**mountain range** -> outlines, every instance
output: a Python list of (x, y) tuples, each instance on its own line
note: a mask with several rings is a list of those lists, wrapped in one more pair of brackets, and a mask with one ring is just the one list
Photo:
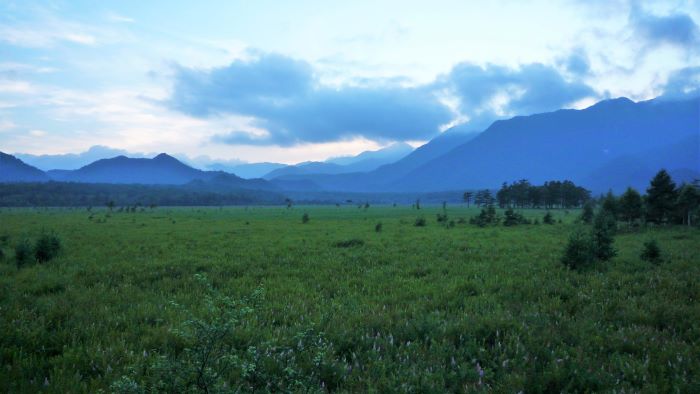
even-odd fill
[[(563, 110), (496, 121), (482, 133), (470, 130), (464, 125), (448, 130), (414, 151), (408, 144), (394, 144), (384, 149), (355, 156), (274, 168), (261, 179), (244, 179), (225, 170), (229, 167), (209, 167), (217, 171), (207, 171), (194, 168), (166, 154), (160, 154), (151, 159), (120, 156), (98, 160), (74, 170), (41, 171), (10, 155), (0, 154), (0, 182), (41, 182), (50, 180), (88, 183), (185, 184), (193, 182), (200, 188), (317, 191), (368, 192), (426, 192), (499, 187), (501, 183), (524, 179), (536, 184), (549, 180), (569, 179), (598, 193), (610, 189), (619, 191), (630, 185), (644, 191), (652, 175), (661, 168), (666, 168), (678, 182), (700, 178), (700, 98), (678, 101), (659, 99), (640, 102), (620, 98), (600, 102), (583, 110)], [(259, 168), (272, 165), (276, 163), (259, 163)]]
[(299, 175), (322, 174), (340, 174), (358, 172), (366, 172), (374, 170), (384, 165), (398, 161), (409, 154), (413, 151), (413, 147), (406, 143), (395, 143), (382, 149), (374, 151), (365, 151), (356, 156), (348, 156), (329, 159), (323, 162), (304, 162), (296, 165), (283, 167), (272, 171), (264, 176), (265, 179), (271, 179), (289, 176)]

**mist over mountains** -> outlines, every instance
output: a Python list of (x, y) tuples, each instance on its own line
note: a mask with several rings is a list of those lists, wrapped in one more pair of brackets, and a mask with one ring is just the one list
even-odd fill
[[(194, 168), (167, 154), (160, 154), (152, 158), (126, 157), (122, 151), (96, 146), (83, 154), (43, 156), (1, 154), (0, 159), (0, 182), (45, 182), (50, 180), (64, 182), (120, 184), (181, 185), (188, 184), (204, 190), (226, 190), (247, 189), (276, 191), (409, 192), (431, 192), (499, 187), (501, 183), (528, 178), (533, 184), (556, 179), (569, 179), (595, 192), (624, 189), (629, 186), (644, 190), (652, 174), (664, 167), (680, 182), (700, 178), (700, 99), (674, 101), (658, 99), (636, 103), (628, 99), (620, 98), (600, 102), (584, 110), (563, 110), (497, 121), (480, 133), (462, 126), (447, 131), (415, 150), (410, 145), (398, 143), (377, 151), (290, 166), (274, 163), (208, 164), (205, 169)], [(68, 164), (110, 153), (121, 153), (113, 157), (99, 159), (75, 169), (41, 171), (37, 166)]]

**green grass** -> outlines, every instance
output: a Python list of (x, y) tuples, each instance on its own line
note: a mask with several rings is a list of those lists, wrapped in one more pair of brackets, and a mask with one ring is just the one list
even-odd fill
[[(0, 244), (5, 256), (0, 265), (0, 392), (93, 392), (105, 390), (124, 374), (139, 378), (144, 371), (135, 368), (159, 354), (172, 354), (183, 346), (170, 329), (180, 327), (186, 316), (169, 302), (175, 301), (196, 314), (203, 310), (202, 291), (194, 274), (205, 274), (219, 292), (241, 298), (262, 287), (266, 295), (253, 318), (233, 334), (245, 346), (263, 346), (274, 341), (290, 344), (298, 333), (312, 328), (329, 342), (330, 357), (344, 367), (329, 388), (349, 392), (453, 392), (491, 390), (499, 392), (588, 391), (700, 392), (700, 231), (681, 227), (628, 230), (616, 236), (617, 257), (583, 271), (570, 271), (559, 262), (578, 212), (552, 211), (563, 224), (481, 228), (463, 223), (449, 229), (435, 221), (442, 208), (373, 207), (341, 207), (160, 208), (137, 213), (111, 213), (98, 209), (91, 220), (86, 210), (0, 210)], [(56, 260), (17, 269), (14, 263), (14, 244), (25, 237), (35, 240), (43, 230), (55, 231), (62, 239), (63, 251)], [(640, 260), (644, 242), (656, 238), (665, 259), (659, 266)], [(450, 221), (475, 216), (478, 210), (452, 206), (447, 211)], [(542, 219), (545, 211), (525, 211), (525, 217)], [(415, 227), (416, 217), (426, 217), (426, 227)], [(480, 385), (476, 367), (478, 362), (485, 372)], [(302, 366), (300, 371), (312, 373), (314, 366)], [(301, 223), (304, 212), (309, 214), (309, 223)]]

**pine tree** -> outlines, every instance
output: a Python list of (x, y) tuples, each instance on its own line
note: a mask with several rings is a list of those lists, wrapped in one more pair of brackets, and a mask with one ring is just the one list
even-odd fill
[(611, 191), (607, 191), (609, 192), (602, 198), (601, 205), (601, 210), (609, 213), (613, 218), (617, 219), (619, 212), (619, 206), (618, 202), (616, 198)]
[(581, 229), (579, 228), (571, 234), (567, 245), (561, 260), (562, 263), (570, 268), (574, 269), (581, 268), (592, 263), (595, 258), (592, 248), (592, 244), (590, 236)]
[(473, 192), (464, 192), (463, 195), (463, 199), (464, 201), (467, 205), (468, 208), (470, 205), (471, 199), (472, 201)]
[(593, 202), (589, 200), (584, 204), (582, 212), (580, 217), (582, 222), (586, 224), (588, 224), (592, 223), (594, 216)]
[(677, 206), (682, 216), (682, 222), (690, 227), (692, 224), (692, 218), (700, 206), (700, 193), (696, 187), (692, 185), (685, 184), (682, 185), (678, 194), (677, 202)]
[(595, 257), (601, 261), (607, 261), (616, 255), (616, 252), (613, 246), (616, 227), (617, 224), (615, 219), (609, 211), (601, 210), (596, 217), (594, 221), (594, 225), (592, 233), (593, 249)]
[(673, 211), (676, 200), (676, 186), (668, 173), (662, 168), (650, 182), (650, 186), (647, 190), (646, 208), (646, 217), (649, 222), (658, 223), (662, 223), (667, 222)]
[(635, 220), (641, 218), (643, 211), (643, 204), (641, 196), (635, 189), (628, 187), (627, 189), (620, 198), (619, 203), (619, 217), (630, 225)]

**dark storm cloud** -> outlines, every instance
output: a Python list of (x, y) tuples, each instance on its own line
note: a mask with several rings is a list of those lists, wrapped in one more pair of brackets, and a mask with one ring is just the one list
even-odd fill
[(663, 44), (668, 44), (684, 48), (695, 53), (700, 52), (700, 30), (698, 26), (688, 14), (678, 13), (660, 16), (645, 12), (636, 3), (631, 10), (629, 18), (630, 24), (635, 34), (647, 44), (651, 47), (657, 46)]
[(216, 137), (220, 142), (289, 145), (300, 142), (320, 142), (333, 141), (360, 136), (376, 140), (405, 140), (430, 138), (438, 132), (439, 125), (448, 122), (452, 116), (448, 108), (441, 104), (432, 92), (425, 88), (408, 88), (390, 83), (382, 83), (377, 86), (365, 83), (361, 86), (336, 88), (324, 86), (317, 81), (309, 64), (279, 55), (263, 55), (251, 61), (237, 61), (226, 67), (206, 71), (177, 68), (173, 95), (170, 103), (172, 107), (195, 116), (206, 116), (218, 113), (232, 113), (255, 117), (254, 125), (269, 131), (268, 136), (263, 138), (249, 137), (246, 133), (233, 132), (229, 135)]
[(459, 64), (432, 83), (413, 87), (402, 86), (401, 79), (363, 80), (336, 88), (322, 85), (308, 63), (276, 54), (262, 54), (250, 61), (238, 60), (225, 67), (203, 70), (176, 67), (173, 93), (168, 105), (182, 112), (199, 117), (215, 116), (219, 114), (235, 114), (252, 117), (254, 126), (266, 130), (267, 134), (258, 137), (239, 130), (213, 137), (214, 142), (237, 144), (286, 146), (304, 142), (326, 142), (362, 137), (378, 141), (427, 139), (437, 135), (440, 126), (454, 119), (454, 113), (440, 101), (438, 95), (447, 93), (458, 99), (460, 113), (469, 117), (474, 128), (484, 128), (499, 117), (489, 105), (495, 96), (504, 94), (508, 97), (502, 109), (509, 114), (526, 114), (554, 110), (585, 97), (593, 96), (594, 92), (584, 83), (565, 80), (555, 68), (539, 64), (529, 64), (516, 69), (491, 65), (482, 67), (466, 63)]
[(700, 96), (700, 66), (696, 67), (688, 67), (677, 70), (671, 73), (664, 88), (663, 99), (685, 99)]
[(596, 96), (595, 92), (587, 85), (579, 81), (567, 81), (555, 68), (537, 63), (526, 65), (516, 69), (493, 65), (483, 67), (467, 63), (462, 63), (455, 66), (448, 75), (441, 78), (440, 83), (446, 87), (459, 99), (461, 112), (473, 118), (473, 121), (485, 127), (498, 116), (489, 107), (489, 103), (499, 95), (506, 94), (510, 97), (501, 109), (508, 114), (525, 115), (556, 110), (581, 99)]

